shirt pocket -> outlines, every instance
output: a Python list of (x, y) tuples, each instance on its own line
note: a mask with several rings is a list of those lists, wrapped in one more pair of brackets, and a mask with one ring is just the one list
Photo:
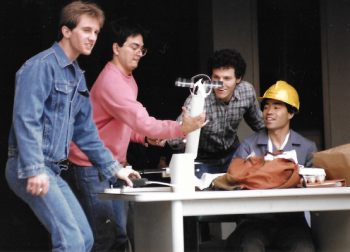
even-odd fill
[(215, 121), (209, 119), (209, 121), (206, 126), (205, 126), (200, 130), (204, 133), (208, 135), (214, 134), (212, 135), (214, 135), (222, 131), (222, 128), (219, 121), (215, 120)]
[(73, 101), (72, 108), (72, 113), (73, 117), (79, 112), (82, 107), (84, 103), (87, 99), (90, 99), (90, 92), (86, 89), (82, 89), (77, 91), (77, 95), (75, 97)]
[(74, 89), (74, 86), (72, 86), (66, 83), (55, 83), (54, 86), (55, 88), (52, 100), (52, 108), (58, 111), (62, 112), (66, 112), (69, 107), (71, 98), (72, 98), (73, 93)]

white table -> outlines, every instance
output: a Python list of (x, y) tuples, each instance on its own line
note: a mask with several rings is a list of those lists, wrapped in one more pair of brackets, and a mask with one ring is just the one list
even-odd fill
[(140, 252), (146, 251), (175, 252), (184, 251), (183, 226), (183, 216), (212, 215), (260, 213), (309, 211), (313, 211), (312, 226), (313, 232), (317, 237), (317, 242), (321, 251), (350, 251), (350, 216), (348, 210), (350, 210), (350, 188), (346, 187), (332, 188), (310, 188), (259, 190), (227, 191), (202, 191), (186, 194), (167, 192), (149, 192), (120, 194), (110, 193), (99, 193), (101, 199), (134, 201), (135, 241), (135, 251)]

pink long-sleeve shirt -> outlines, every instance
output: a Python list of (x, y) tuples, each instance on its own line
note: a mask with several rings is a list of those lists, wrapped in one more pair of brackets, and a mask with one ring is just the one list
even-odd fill
[[(121, 163), (126, 160), (126, 153), (130, 141), (144, 143), (145, 136), (152, 138), (169, 139), (179, 137), (183, 137), (181, 126), (177, 122), (169, 120), (157, 120), (153, 117), (150, 117), (147, 111), (142, 104), (137, 101), (138, 88), (133, 76), (124, 74), (120, 69), (110, 62), (108, 62), (102, 71), (91, 89), (90, 94), (93, 110), (93, 119), (97, 127), (99, 136), (106, 146), (111, 152), (114, 158)], [(69, 161), (81, 166), (92, 166), (85, 154), (72, 142), (70, 148)]]

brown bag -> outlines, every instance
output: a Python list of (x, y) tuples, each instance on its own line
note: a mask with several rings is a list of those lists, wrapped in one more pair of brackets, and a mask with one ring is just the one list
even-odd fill
[(318, 152), (316, 153), (312, 153), (313, 159), (312, 163), (317, 167), (323, 168), (326, 173), (326, 177), (328, 180), (345, 179), (346, 181), (350, 181), (350, 144), (346, 144), (344, 145), (338, 146), (327, 150)]
[[(260, 158), (258, 157), (251, 157), (246, 160), (239, 158), (235, 158), (232, 160), (227, 173), (226, 174), (215, 179), (213, 183), (214, 184), (212, 189), (223, 189), (228, 190), (248, 188), (249, 189), (260, 189), (283, 188), (289, 188), (296, 187), (296, 185), (300, 183), (299, 166), (292, 160), (281, 158), (277, 158), (269, 162), (264, 165), (264, 158), (267, 153)], [(275, 155), (282, 153), (281, 152), (269, 153)]]

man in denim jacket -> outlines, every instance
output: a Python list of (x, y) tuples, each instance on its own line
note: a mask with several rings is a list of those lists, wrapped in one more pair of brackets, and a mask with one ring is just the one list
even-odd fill
[(93, 244), (93, 237), (90, 226), (82, 209), (69, 187), (60, 176), (61, 167), (59, 163), (68, 157), (69, 147), (72, 140), (88, 157), (90, 161), (98, 170), (99, 179), (103, 181), (114, 176), (126, 180), (128, 184), (133, 185), (127, 177), (140, 177), (137, 172), (124, 169), (112, 156), (109, 150), (104, 147), (97, 134), (97, 130), (92, 118), (91, 103), (83, 72), (79, 67), (76, 59), (80, 54), (89, 55), (96, 41), (97, 36), (104, 21), (104, 13), (95, 5), (76, 1), (64, 7), (61, 13), (59, 41), (49, 49), (36, 55), (25, 63), (16, 74), (15, 95), (13, 118), (9, 141), (9, 156), (6, 168), (6, 178), (12, 190), (30, 206), (39, 219), (50, 233), (52, 238), (53, 251), (90, 251)]

